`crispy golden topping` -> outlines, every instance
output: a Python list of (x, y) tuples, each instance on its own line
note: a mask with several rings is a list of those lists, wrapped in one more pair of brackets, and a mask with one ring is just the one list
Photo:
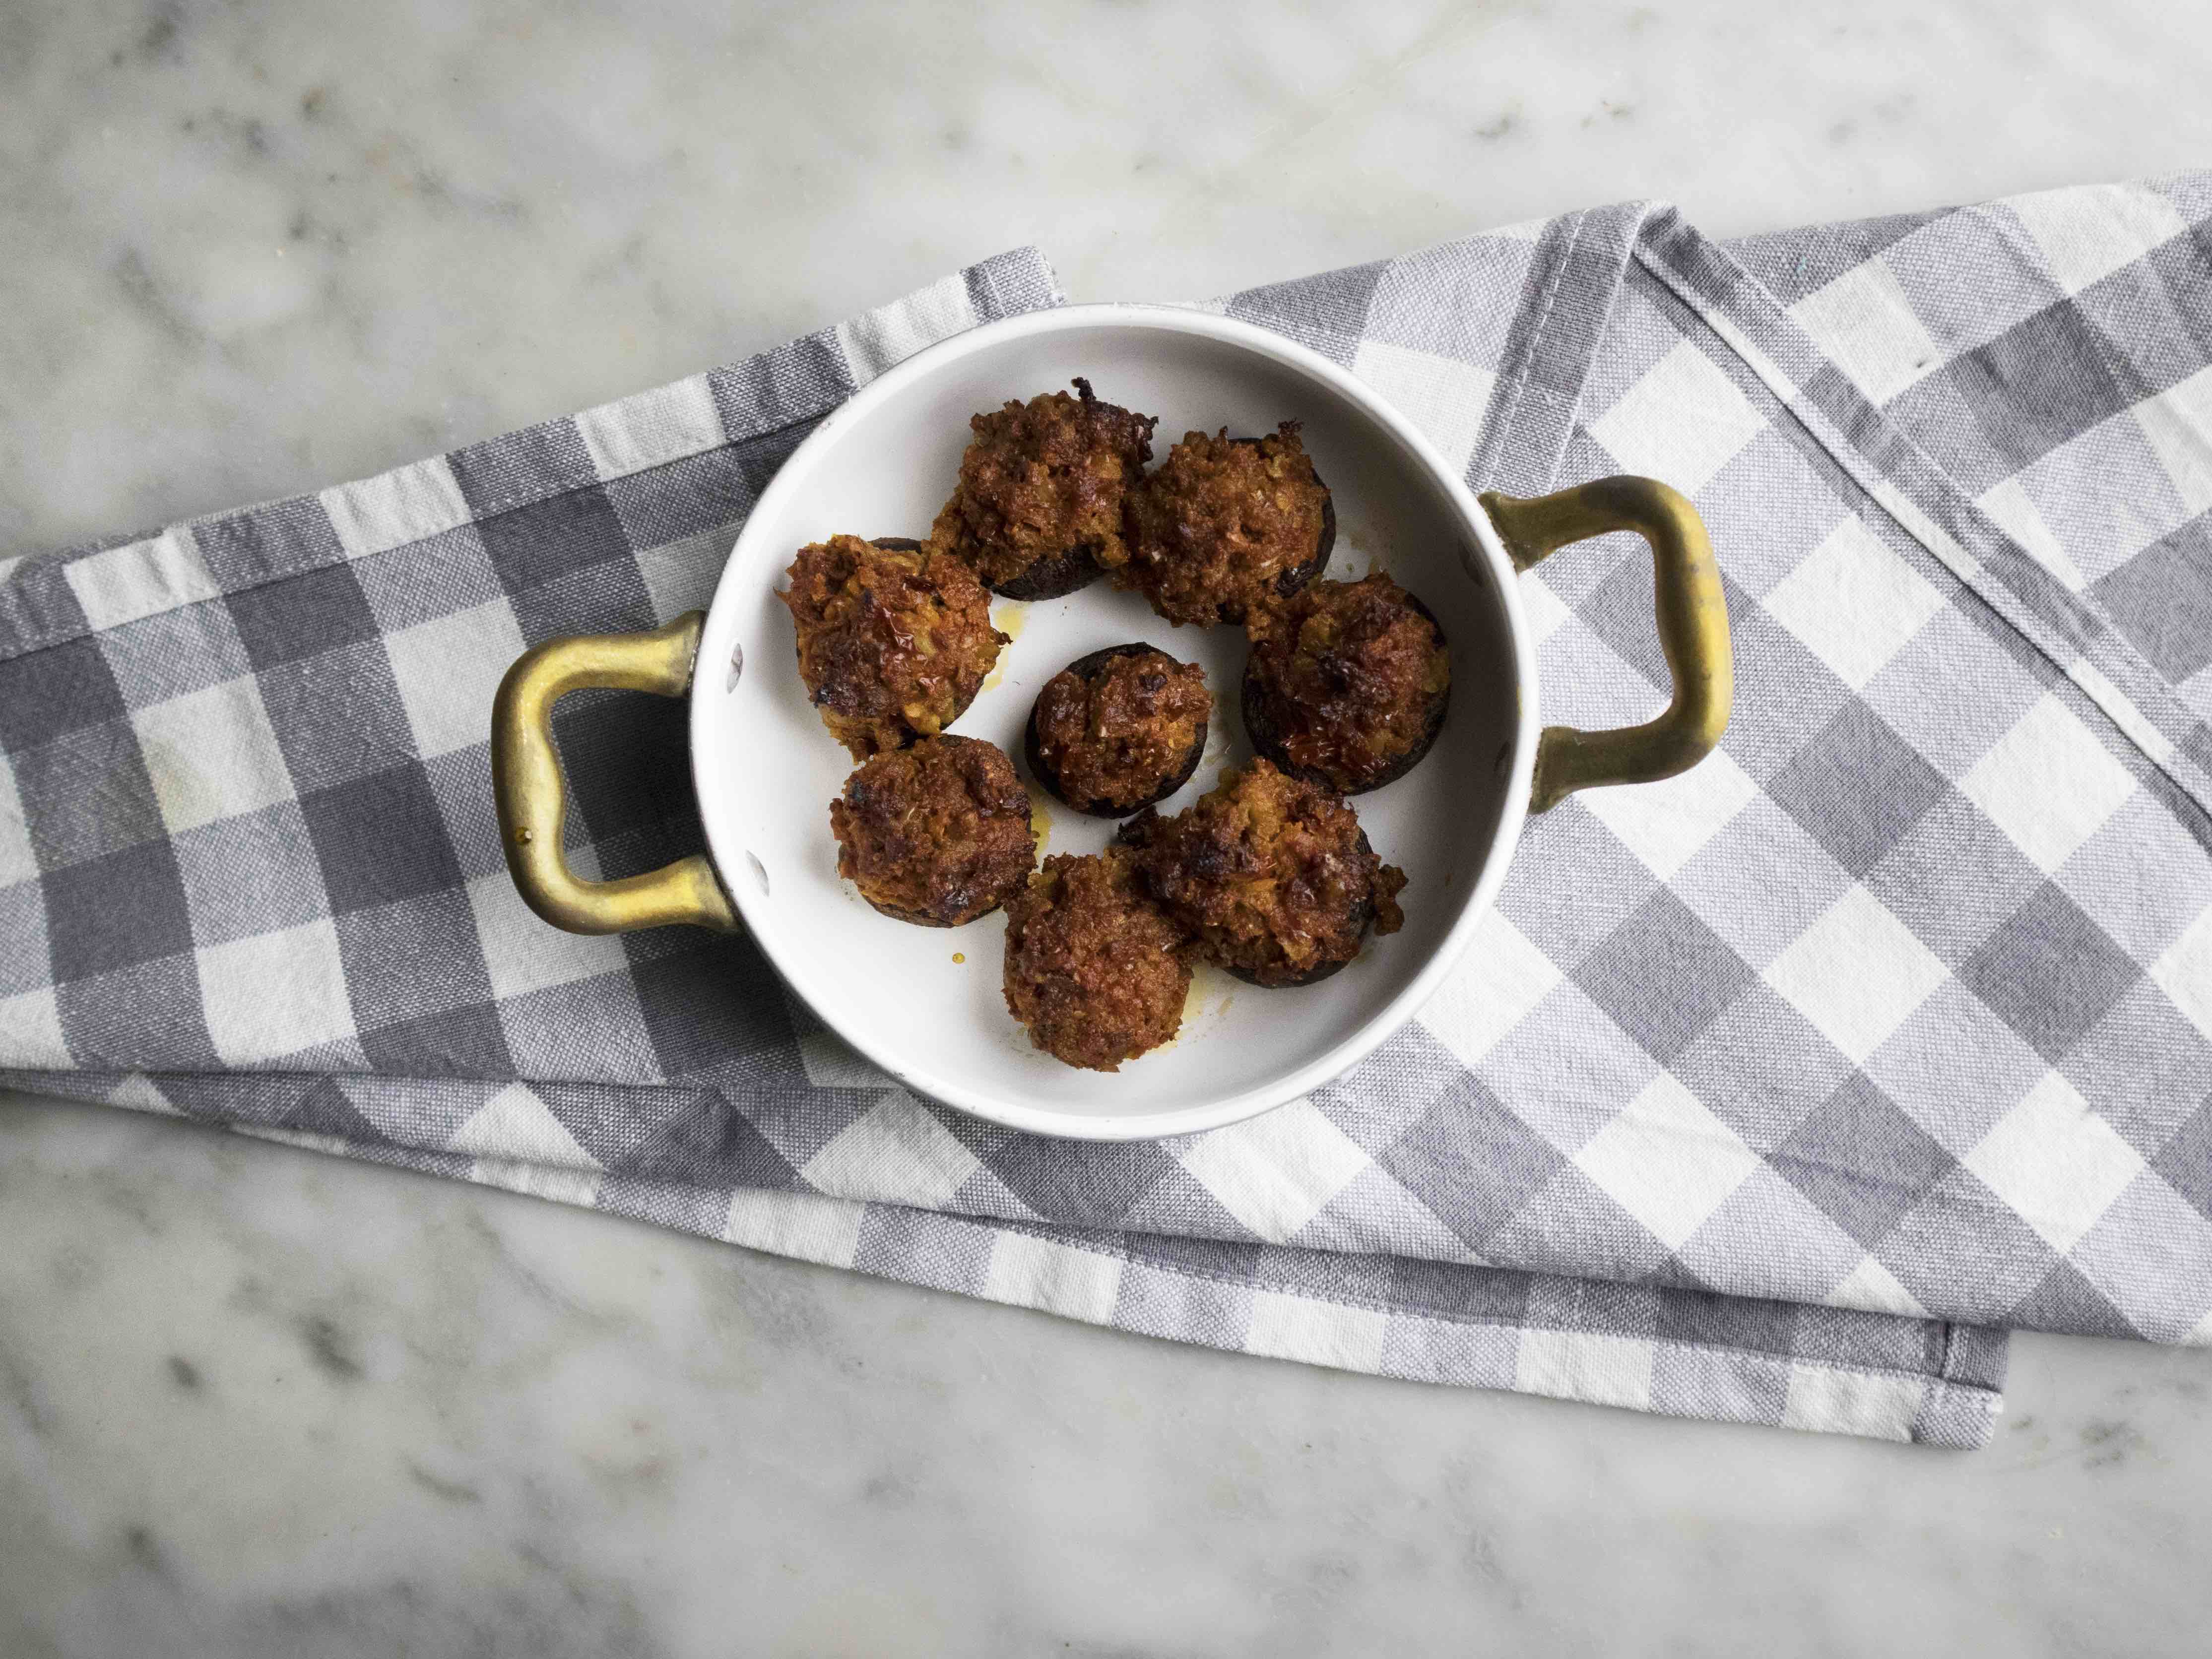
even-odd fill
[(1191, 977), (1185, 934), (1141, 889), (1128, 849), (1115, 848), (1091, 856), (1054, 855), (1008, 902), (1003, 991), (1010, 1012), (1030, 1028), (1034, 1045), (1072, 1066), (1108, 1072), (1171, 1039), (1177, 1031)]
[(1259, 713), (1267, 735), (1254, 732), (1255, 741), (1298, 772), (1347, 793), (1373, 786), (1433, 737), (1450, 680), (1449, 654), (1439, 630), (1389, 575), (1377, 573), (1357, 582), (1317, 581), (1287, 598), (1273, 598), (1252, 608), (1246, 624), (1253, 644), (1246, 672), (1262, 702)]
[(1225, 771), (1218, 787), (1183, 812), (1166, 820), (1147, 812), (1124, 830), (1149, 888), (1172, 917), (1193, 933), (1200, 951), (1211, 959), (1263, 984), (1302, 983), (1352, 959), (1370, 923), (1378, 933), (1395, 932), (1404, 920), (1395, 898), (1404, 884), (1403, 873), (1380, 863), (1346, 803), (1258, 759), (1243, 772)]
[(1041, 560), (1084, 549), (1093, 558), (1121, 559), (1125, 492), (1150, 458), (1154, 419), (1096, 399), (1087, 381), (1078, 379), (1078, 398), (1058, 391), (971, 417), (972, 439), (963, 457), (957, 489), (935, 520), (929, 544), (963, 558), (994, 589), (1017, 580)]
[(855, 884), (872, 905), (902, 919), (948, 927), (961, 925), (996, 908), (1022, 887), (1035, 863), (1036, 842), (1030, 824), (1029, 797), (1008, 758), (992, 744), (959, 736), (925, 738), (908, 749), (879, 752), (853, 774), (829, 812), (839, 848), (838, 873)]
[(1177, 624), (1242, 621), (1252, 603), (1310, 573), (1321, 550), (1327, 495), (1304, 447), (1297, 422), (1285, 422), (1275, 434), (1251, 441), (1191, 431), (1131, 495), (1126, 552), (1100, 555), (1119, 586), (1141, 590), (1159, 614)]
[(1052, 771), (1061, 797), (1080, 810), (1097, 805), (1135, 805), (1152, 799), (1190, 762), (1194, 745), (1202, 745), (1212, 708), (1203, 669), (1152, 651), (1113, 656), (1086, 677), (1065, 669), (1046, 684), (1036, 708), (1039, 757)]
[(939, 732), (969, 706), (1008, 638), (991, 625), (988, 595), (967, 565), (947, 554), (924, 549), (888, 549), (846, 534), (800, 549), (787, 573), (790, 585), (779, 594), (795, 622), (800, 674), (829, 730), (858, 760)]

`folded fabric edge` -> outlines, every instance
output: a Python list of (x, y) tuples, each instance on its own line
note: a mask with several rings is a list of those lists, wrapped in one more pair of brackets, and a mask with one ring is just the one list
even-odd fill
[[(1573, 432), (1589, 367), (1609, 329), (1626, 268), (1649, 221), (1672, 210), (1655, 201), (1629, 201), (1571, 213), (1536, 226), (1530, 294), (1517, 310), (1506, 339), (1498, 378), (1465, 477), (1471, 488), (1534, 495), (1555, 486)], [(1559, 303), (1563, 290), (1575, 296), (1565, 307)]]
[(1693, 313), (1769, 391), (1803, 432), (1846, 473), (1875, 506), (2072, 682), (2197, 811), (2198, 839), (2212, 838), (2212, 735), (2148, 662), (2087, 600), (2065, 590), (1903, 428), (1828, 362), (1809, 335), (1756, 275), (1668, 208), (1650, 217), (1634, 251), (1638, 263)]
[(1452, 1319), (1395, 1310), (1367, 1298), (1325, 1295), (1282, 1280), (1235, 1280), (1113, 1249), (1095, 1240), (927, 1212), (906, 1212), (931, 1229), (960, 1229), (978, 1236), (985, 1265), (981, 1285), (945, 1284), (820, 1243), (858, 1234), (872, 1206), (808, 1194), (748, 1192), (732, 1209), (725, 1241), (775, 1255), (1021, 1307), (1140, 1335), (1398, 1380), (1519, 1393), (1699, 1420), (1781, 1427), (1968, 1449), (1985, 1444), (2002, 1405), (2002, 1386), (1840, 1360), (1813, 1359), (1624, 1331), (1554, 1329), (1498, 1319)]
[[(359, 1158), (465, 1176), (473, 1162), (522, 1166), (511, 1158), (485, 1153), (471, 1146), (406, 1138), (379, 1121), (361, 1091), (453, 1089), (470, 1096), (459, 1117), (471, 1117), (483, 1097), (518, 1087), (532, 1091), (568, 1085), (682, 1102), (710, 1093), (732, 1111), (721, 1091), (695, 1082), (612, 1085), (596, 1079), (408, 1078), (374, 1073), (295, 1070), (272, 1067), (158, 1073), (0, 1068), (0, 1085), (62, 1099), (112, 1105), (307, 1144), (342, 1143)], [(1355, 1239), (1302, 1243), (1255, 1240), (1247, 1234), (1193, 1232), (1171, 1236), (1194, 1249), (1271, 1248), (1354, 1263), (1390, 1260), (1448, 1271), (1466, 1267), (1549, 1283), (1641, 1289), (1639, 1280), (1601, 1277), (1544, 1263), (1469, 1263), (1449, 1255), (1378, 1249)], [(1963, 1322), (1973, 1316), (1776, 1297), (1751, 1288), (1671, 1286), (1680, 1292), (1747, 1306), (1800, 1309), (1838, 1319), (1895, 1322), (1919, 1328), (1984, 1328)], [(1121, 1237), (1111, 1229), (963, 1204), (954, 1194), (928, 1212), (988, 1228), (1050, 1228), (1065, 1236)], [(574, 1146), (572, 1158), (529, 1162), (527, 1190), (644, 1178), (633, 1170), (606, 1168)], [(847, 1190), (799, 1194), (877, 1208), (906, 1208), (902, 1194), (848, 1185)], [(244, 1113), (234, 1098), (218, 1112), (190, 1086), (200, 1084), (269, 1091)], [(314, 1107), (314, 1097), (334, 1083), (347, 1103), (336, 1121)], [(954, 1115), (902, 1093), (903, 1111)], [(774, 1196), (784, 1189), (756, 1183), (744, 1190)], [(803, 1005), (787, 996), (794, 1018), (811, 1019)]]
[[(1129, 1334), (1405, 1381), (1514, 1392), (1701, 1420), (1783, 1427), (1970, 1450), (1986, 1443), (2002, 1403), (2008, 1334), (1980, 1328), (1868, 1315), (1940, 1331), (1942, 1362), (1935, 1375), (1869, 1359), (1795, 1355), (1601, 1324), (1588, 1310), (1582, 1328), (1553, 1328), (1503, 1316), (1413, 1312), (1355, 1294), (1328, 1295), (1280, 1277), (1234, 1278), (1176, 1260), (1172, 1239), (1156, 1255), (1132, 1248), (1127, 1237), (956, 1215), (896, 1205), (757, 1188), (707, 1189), (678, 1181), (624, 1178), (620, 1193), (603, 1189), (600, 1173), (513, 1159), (368, 1143), (283, 1126), (232, 1122), (213, 1127), (293, 1148), (481, 1185), (641, 1221), (820, 1266), (1041, 1311)], [(118, 1087), (100, 1098), (150, 1115), (179, 1118), (155, 1090)]]
[[(732, 1194), (719, 1231), (670, 1218), (703, 1201), (718, 1207), (725, 1194), (665, 1182), (663, 1194), (636, 1194), (606, 1211), (793, 1260), (1058, 1316), (1111, 1330), (1397, 1380), (1520, 1393), (1693, 1419), (1782, 1427), (1969, 1450), (1986, 1444), (2002, 1407), (2005, 1334), (1943, 1324), (1942, 1376), (1868, 1363), (1790, 1356), (1626, 1331), (1552, 1329), (1498, 1319), (1451, 1319), (1394, 1310), (1371, 1298), (1324, 1295), (1286, 1281), (1231, 1278), (1135, 1254), (1068, 1229), (986, 1220), (901, 1206), (748, 1188)], [(465, 1176), (471, 1182), (586, 1208), (600, 1207), (570, 1173), (505, 1160), (477, 1160)], [(361, 1157), (358, 1144), (289, 1130), (231, 1124), (237, 1132), (339, 1157)], [(863, 1243), (872, 1214), (897, 1243), (887, 1249)]]

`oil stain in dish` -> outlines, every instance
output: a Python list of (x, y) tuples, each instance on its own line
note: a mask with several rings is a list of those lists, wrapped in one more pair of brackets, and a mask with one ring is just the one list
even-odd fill
[(1198, 1028), (1219, 1022), (1225, 1016), (1234, 1000), (1237, 981), (1208, 963), (1194, 963), (1192, 979), (1184, 1000), (1182, 1018), (1176, 1037), (1164, 1047), (1174, 1047), (1186, 1037), (1204, 1035)]
[(1040, 860), (1048, 843), (1054, 819), (1045, 799), (1038, 790), (1032, 787), (1030, 791), (1032, 829)]
[(955, 964), (965, 963), (966, 959), (964, 953), (959, 952), (953, 952), (951, 959)]
[[(1002, 601), (993, 608), (991, 617), (994, 627), (1008, 636), (1009, 642), (1018, 640), (1024, 629), (1028, 606), (1024, 602)], [(1007, 665), (1006, 648), (1002, 647), (999, 659), (981, 688), (983, 692), (994, 690), (1004, 682)]]

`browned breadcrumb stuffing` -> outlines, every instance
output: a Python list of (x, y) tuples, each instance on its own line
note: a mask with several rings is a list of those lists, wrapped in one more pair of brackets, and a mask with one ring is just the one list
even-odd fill
[(1152, 455), (1150, 439), (1157, 420), (1097, 399), (1087, 381), (1077, 379), (1078, 398), (1059, 391), (971, 416), (972, 439), (963, 457), (957, 489), (935, 520), (929, 544), (969, 562), (987, 586), (997, 588), (1018, 580), (1041, 560), (1080, 550), (1115, 562), (1121, 559), (1125, 493)]
[(1203, 669), (1155, 651), (1113, 657), (1087, 678), (1065, 669), (1047, 684), (1038, 700), (1036, 714), (1040, 757), (1051, 768), (1061, 797), (1078, 808), (1148, 801), (1189, 762), (1194, 744), (1202, 744), (1212, 708)]
[(1397, 902), (1397, 896), (1407, 886), (1408, 878), (1401, 869), (1395, 866), (1380, 865), (1374, 876), (1374, 915), (1371, 931), (1379, 936), (1394, 933), (1402, 929), (1405, 921), (1403, 910)]
[(1118, 585), (1142, 591), (1159, 614), (1177, 624), (1243, 621), (1250, 605), (1310, 566), (1321, 546), (1326, 494), (1302, 445), (1297, 422), (1284, 422), (1275, 434), (1251, 441), (1191, 431), (1131, 494), (1126, 554), (1100, 556)]
[(789, 586), (779, 594), (794, 621), (800, 675), (831, 733), (859, 760), (942, 731), (970, 703), (1009, 637), (991, 627), (988, 595), (967, 564), (944, 552), (881, 547), (854, 536), (840, 535), (800, 549), (788, 570)]
[(1127, 848), (1113, 848), (1097, 856), (1054, 855), (1006, 904), (1008, 917), (1003, 981), (1007, 1009), (1030, 1030), (1033, 1044), (1073, 1066), (1109, 1072), (1175, 1037), (1192, 976), (1185, 934), (1142, 890)]
[(1440, 631), (1389, 576), (1377, 572), (1358, 582), (1317, 581), (1287, 598), (1273, 598), (1253, 607), (1246, 624), (1253, 645), (1246, 672), (1260, 697), (1270, 741), (1254, 740), (1295, 770), (1340, 792), (1352, 793), (1374, 785), (1432, 738), (1450, 682), (1449, 654)]
[(901, 919), (945, 927), (959, 926), (995, 908), (1023, 887), (1036, 858), (1029, 797), (1007, 757), (990, 743), (957, 736), (925, 738), (908, 749), (879, 752), (854, 772), (829, 811), (839, 848), (838, 873), (854, 883), (871, 904)]
[(1124, 829), (1147, 885), (1173, 918), (1191, 931), (1201, 952), (1211, 960), (1265, 985), (1293, 984), (1318, 977), (1356, 956), (1370, 924), (1378, 934), (1395, 933), (1404, 922), (1396, 896), (1406, 883), (1402, 872), (1381, 863), (1346, 802), (1259, 759), (1242, 772), (1225, 771), (1218, 787), (1187, 811), (1164, 820), (1148, 811)]

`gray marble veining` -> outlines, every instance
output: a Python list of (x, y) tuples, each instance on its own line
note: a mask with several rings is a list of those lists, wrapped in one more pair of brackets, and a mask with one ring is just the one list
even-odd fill
[(1429, 1389), (1173, 1346), (748, 1255), (634, 1224), (111, 1112), (27, 1105), (0, 1115), (0, 1652), (84, 1654), (617, 1653), (1348, 1653), (1396, 1651), (2147, 1653), (2201, 1652), (2212, 1376), (2203, 1356), (2049, 1338), (2023, 1342), (2011, 1410), (1988, 1451), (1962, 1454), (1666, 1421), (1539, 1400)]
[[(0, 1106), (0, 1653), (217, 1655), (1477, 1651), (2153, 1654), (2203, 1651), (2212, 1603), (2212, 1358), (2137, 1347), (2023, 1338), (1996, 1444), (1971, 1455), (1669, 1422), (1527, 1399), (1437, 1390), (1165, 1346), (767, 1259), (611, 1219), (125, 1115), (15, 1102)], [(17, 2), (0, 21), (0, 558), (355, 476), (740, 356), (1024, 240), (1044, 246), (1076, 297), (1191, 297), (1601, 200), (1661, 195), (1718, 234), (2212, 161), (2212, 19), (2154, 3), (1564, 6), (878, 8), (848, 4), (600, 9), (470, 0), (387, 6)]]

